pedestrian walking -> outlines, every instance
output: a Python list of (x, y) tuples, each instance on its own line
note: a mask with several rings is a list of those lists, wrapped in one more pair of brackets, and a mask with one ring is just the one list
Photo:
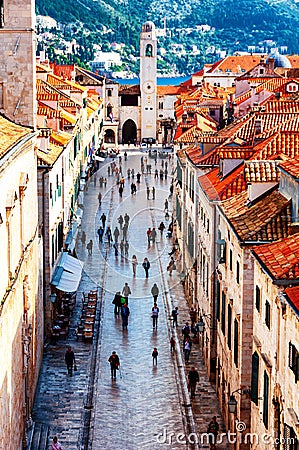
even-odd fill
[(216, 419), (217, 419), (216, 416), (214, 416), (208, 426), (207, 431), (209, 439), (210, 448), (213, 449), (217, 448), (216, 447), (217, 437), (219, 430), (219, 425)]
[(119, 245), (121, 256), (124, 256), (124, 240), (121, 240)]
[(187, 364), (189, 363), (189, 359), (191, 351), (192, 343), (190, 338), (187, 338), (184, 342), (183, 352), (184, 352), (185, 363)]
[(155, 200), (155, 188), (153, 185), (152, 190), (152, 199)]
[(184, 340), (185, 340), (190, 337), (190, 327), (188, 323), (189, 322), (186, 322), (182, 329), (182, 333)]
[(152, 242), (155, 243), (157, 233), (155, 229), (155, 227), (153, 227), (152, 231), (151, 229), (151, 233), (150, 237)]
[(151, 236), (151, 228), (148, 228), (147, 232), (145, 233), (147, 234), (148, 246), (150, 246)]
[(98, 202), (99, 208), (101, 205), (102, 199), (102, 195), (100, 191), (98, 194)]
[(115, 257), (117, 257), (119, 253), (118, 248), (118, 244), (116, 241), (113, 245)]
[(64, 450), (61, 444), (59, 443), (58, 438), (57, 436), (54, 436), (53, 439), (50, 450)]
[(151, 289), (151, 293), (153, 297), (154, 302), (156, 303), (159, 293), (159, 289), (156, 283), (155, 282)]
[(155, 169), (154, 179), (158, 179), (158, 169)]
[(73, 369), (76, 370), (76, 365), (75, 356), (71, 346), (68, 346), (67, 350), (65, 354), (65, 361), (67, 368), (68, 374), (71, 378), (72, 376)]
[(129, 224), (125, 223), (122, 230), (123, 234), (123, 239), (126, 240), (127, 240), (128, 225)]
[(104, 188), (106, 188), (107, 184), (107, 180), (106, 176), (103, 180)]
[(132, 258), (132, 265), (133, 275), (135, 278), (136, 274), (136, 271), (138, 263), (138, 261), (136, 255), (133, 255)]
[(118, 218), (118, 222), (120, 226), (120, 229), (122, 229), (124, 220), (122, 215), (121, 214)]
[(93, 184), (95, 188), (96, 186), (97, 178), (95, 174), (93, 178)]
[(159, 230), (161, 234), (161, 238), (162, 238), (164, 229), (165, 229), (165, 226), (163, 222), (161, 222), (158, 228), (158, 230)]
[(168, 201), (169, 200), (165, 199), (164, 206), (164, 211), (168, 211), (169, 203), (168, 205)]
[(112, 236), (112, 234), (110, 226), (108, 226), (105, 234), (107, 238), (109, 246), (110, 246), (111, 242), (113, 241)]
[(169, 262), (167, 268), (168, 273), (169, 271), (169, 275), (172, 275), (172, 271), (175, 270), (176, 266), (175, 265), (175, 261), (173, 257), (172, 256)]
[(127, 329), (128, 324), (128, 320), (130, 313), (129, 307), (128, 307), (126, 303), (122, 305), (121, 309), (122, 325), (122, 330)]
[(111, 170), (110, 166), (108, 164), (107, 174), (108, 172), (108, 178), (110, 176)]
[(92, 255), (93, 242), (91, 239), (87, 244), (86, 249), (87, 247), (88, 253), (88, 255)]
[(128, 298), (131, 293), (131, 291), (130, 287), (127, 282), (126, 282), (122, 290), (122, 294), (125, 299), (126, 304), (128, 305)]
[(116, 226), (113, 233), (115, 243), (118, 243), (118, 239), (120, 234), (120, 232), (117, 226)]
[(140, 183), (141, 175), (139, 171), (136, 175), (137, 183), (139, 184)]
[(132, 178), (134, 179), (135, 174), (135, 170), (136, 169), (132, 168), (131, 173)]
[(127, 178), (130, 179), (131, 174), (131, 170), (129, 167), (127, 170)]
[(150, 194), (150, 189), (148, 185), (146, 189), (147, 193), (147, 200), (149, 200)]
[(126, 212), (124, 216), (124, 221), (127, 226), (129, 225), (130, 218), (128, 214)]
[(157, 348), (154, 348), (152, 353), (153, 365), (157, 365), (158, 352)]
[(172, 313), (173, 327), (177, 327), (178, 325), (178, 307), (174, 307), (176, 308), (173, 308)]
[(121, 300), (121, 292), (119, 291), (118, 290), (115, 294), (114, 298), (112, 302), (113, 305), (114, 303), (114, 313), (115, 317), (116, 315), (119, 316), (121, 311), (121, 305), (122, 307)]
[(106, 217), (105, 213), (102, 213), (101, 217), (100, 218), (100, 219), (102, 222), (103, 229), (105, 229)]
[(154, 306), (152, 308), (152, 315), (151, 315), (153, 322), (153, 329), (157, 328), (158, 319), (159, 313), (159, 309), (156, 303), (154, 303)]
[(104, 232), (103, 227), (100, 226), (98, 230), (97, 229), (97, 233), (99, 238), (99, 243), (102, 243), (103, 242), (103, 238)]
[(195, 367), (192, 367), (188, 375), (188, 389), (190, 392), (190, 398), (193, 399), (195, 398), (196, 385), (199, 381), (199, 375), (197, 371), (196, 372)]
[(170, 340), (170, 348), (172, 354), (175, 350), (175, 340), (173, 336), (172, 336)]
[(165, 167), (164, 174), (164, 179), (167, 180), (168, 171)]
[(164, 172), (163, 169), (160, 169), (160, 180), (163, 180), (164, 176)]
[(143, 262), (142, 265), (145, 271), (145, 275), (147, 279), (149, 275), (150, 263), (148, 259), (148, 258), (145, 257)]
[(189, 314), (190, 315), (191, 325), (191, 330), (194, 326), (194, 325), (197, 320), (197, 314), (193, 307), (191, 307)]
[(124, 191), (123, 187), (123, 186), (124, 185), (120, 184), (119, 189), (119, 194), (122, 199), (123, 189)]
[(128, 256), (129, 254), (129, 243), (127, 240), (124, 245), (125, 256)]
[(82, 245), (84, 245), (85, 247), (86, 241), (86, 235), (85, 231), (82, 231), (81, 239)]
[(110, 364), (111, 373), (111, 377), (112, 379), (116, 380), (116, 370), (119, 370), (120, 362), (119, 358), (115, 351), (113, 351), (111, 355), (108, 360), (108, 361)]

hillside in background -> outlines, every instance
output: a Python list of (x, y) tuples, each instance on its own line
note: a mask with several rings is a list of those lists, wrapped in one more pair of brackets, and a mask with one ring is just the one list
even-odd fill
[[(93, 58), (96, 44), (104, 51), (111, 51), (111, 43), (122, 43), (126, 45), (121, 49), (123, 65), (117, 69), (131, 70), (138, 74), (139, 37), (142, 23), (147, 20), (152, 20), (158, 29), (166, 26), (166, 36), (160, 36), (158, 40), (162, 57), (158, 64), (160, 71), (168, 72), (191, 73), (201, 68), (204, 63), (215, 61), (225, 53), (230, 55), (236, 51), (253, 51), (268, 52), (277, 47), (290, 54), (299, 52), (299, 8), (296, 2), (289, 0), (282, 1), (234, 0), (196, 0), (192, 2), (184, 0), (177, 1), (145, 0), (112, 0), (108, 2), (101, 0), (36, 0), (36, 13), (42, 15), (48, 15), (64, 25), (60, 31), (52, 31), (56, 36), (53, 42), (39, 42), (39, 49), (46, 48), (50, 59), (57, 59), (61, 62), (76, 62), (84, 65)], [(71, 41), (76, 39), (77, 47), (68, 55), (57, 55), (55, 51), (61, 42)], [(172, 44), (181, 44), (179, 50)], [(199, 27), (199, 25), (208, 25), (208, 27)]]

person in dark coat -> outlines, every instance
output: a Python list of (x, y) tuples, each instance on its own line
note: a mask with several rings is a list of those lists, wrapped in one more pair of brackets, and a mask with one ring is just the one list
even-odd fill
[(117, 291), (115, 294), (114, 298), (112, 302), (114, 305), (114, 314), (115, 316), (120, 314), (121, 310), (121, 295), (120, 291)]
[(148, 278), (149, 275), (150, 263), (148, 259), (149, 258), (144, 258), (144, 260), (142, 264), (143, 267), (145, 271), (146, 278)]
[(68, 348), (65, 354), (65, 360), (67, 367), (69, 377), (70, 376), (72, 376), (73, 367), (75, 366), (75, 356), (73, 351), (72, 350), (71, 346), (68, 346)]
[(193, 399), (195, 398), (195, 394), (196, 386), (197, 382), (199, 382), (199, 375), (197, 371), (196, 372), (195, 367), (192, 367), (188, 375), (188, 387), (190, 391), (190, 398)]
[(120, 361), (118, 356), (114, 350), (108, 360), (109, 364), (110, 362), (111, 374), (111, 378), (115, 380), (116, 380), (116, 369), (117, 371), (120, 365)]
[(121, 307), (122, 326), (123, 330), (126, 329), (127, 329), (128, 324), (128, 320), (130, 313), (129, 307), (128, 307), (126, 303)]

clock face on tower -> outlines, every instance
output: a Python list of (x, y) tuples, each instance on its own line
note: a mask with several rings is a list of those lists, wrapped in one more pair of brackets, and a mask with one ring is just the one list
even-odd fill
[(146, 94), (150, 94), (154, 92), (154, 83), (151, 81), (147, 81), (143, 83), (143, 90)]

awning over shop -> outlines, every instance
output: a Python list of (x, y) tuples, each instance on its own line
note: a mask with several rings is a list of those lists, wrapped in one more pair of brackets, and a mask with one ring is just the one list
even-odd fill
[(71, 256), (67, 253), (63, 252), (58, 266), (57, 266), (53, 276), (51, 284), (57, 289), (66, 292), (75, 292), (77, 289), (80, 283), (83, 266), (83, 262)]

